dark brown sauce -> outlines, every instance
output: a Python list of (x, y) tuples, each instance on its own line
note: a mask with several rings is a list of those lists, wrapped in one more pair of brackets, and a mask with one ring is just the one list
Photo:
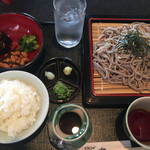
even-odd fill
[(146, 142), (150, 141), (150, 112), (147, 111), (143, 109), (134, 109), (136, 110), (132, 110), (129, 114), (128, 120), (129, 126), (130, 129), (135, 138), (141, 142)]
[(66, 134), (70, 134), (68, 135), (75, 134), (80, 130), (82, 122), (80, 117), (77, 113), (73, 112), (68, 112), (66, 113), (61, 116), (59, 124), (61, 131), (65, 133)]

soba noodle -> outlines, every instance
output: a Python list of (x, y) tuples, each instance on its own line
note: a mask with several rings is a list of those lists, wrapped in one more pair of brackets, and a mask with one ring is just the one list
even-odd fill
[(122, 84), (128, 86), (133, 89), (140, 92), (146, 90), (150, 91), (150, 62), (147, 62), (143, 71), (142, 63), (142, 59), (138, 58), (135, 58), (135, 56), (128, 54), (122, 53), (118, 53), (117, 50), (116, 46), (118, 42), (121, 38), (121, 35), (126, 35), (129, 30), (138, 30), (142, 35), (142, 36), (150, 39), (150, 24), (142, 23), (134, 23), (130, 24), (123, 24), (122, 26), (116, 27), (109, 27), (101, 29), (102, 31), (98, 38), (97, 43), (96, 41), (95, 47), (93, 53), (93, 63), (96, 69), (100, 75), (105, 81), (110, 83), (113, 84)]

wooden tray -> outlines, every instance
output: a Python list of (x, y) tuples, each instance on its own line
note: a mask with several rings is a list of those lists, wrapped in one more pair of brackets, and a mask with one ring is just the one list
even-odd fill
[[(132, 89), (127, 86), (122, 85), (118, 84), (111, 84), (107, 82), (104, 81), (98, 73), (96, 69), (94, 68), (93, 63), (91, 69), (92, 75), (92, 84), (93, 94), (96, 96), (101, 96), (103, 94), (117, 94), (115, 95), (122, 94), (129, 94), (129, 95), (134, 94), (138, 94), (140, 93)], [(120, 26), (125, 23), (108, 23), (102, 22), (96, 23), (98, 22), (93, 22), (91, 25), (91, 34), (92, 36), (91, 41), (92, 39), (91, 44), (93, 45), (91, 49), (92, 53), (94, 51), (94, 47), (97, 40), (102, 31), (102, 30), (99, 29), (102, 27), (106, 27), (104, 28), (111, 27), (116, 27)], [(150, 91), (145, 91), (141, 92), (144, 94), (145, 92), (146, 94), (150, 93)], [(130, 24), (129, 22), (128, 24)], [(91, 60), (92, 62), (92, 59)]]
[[(110, 83), (104, 81), (98, 73), (94, 67), (92, 61), (92, 55), (95, 43), (97, 41), (99, 34), (100, 36), (101, 31), (98, 27), (109, 27), (107, 26), (115, 27), (120, 26), (125, 23), (129, 24), (133, 22), (144, 22), (149, 23), (150, 19), (144, 19), (136, 18), (138, 19), (132, 18), (99, 18), (93, 17), (95, 18), (86, 18), (86, 26), (85, 28), (86, 32), (84, 32), (84, 45), (90, 44), (89, 45), (89, 47), (85, 45), (84, 52), (84, 62), (83, 66), (85, 74), (84, 76), (90, 80), (84, 79), (83, 92), (83, 100), (85, 105), (88, 106), (101, 107), (110, 106), (117, 107), (129, 105), (132, 101), (141, 96), (150, 96), (150, 92), (145, 90), (142, 94), (134, 90), (133, 90), (127, 86), (110, 84)], [(90, 70), (85, 66), (90, 65)]]

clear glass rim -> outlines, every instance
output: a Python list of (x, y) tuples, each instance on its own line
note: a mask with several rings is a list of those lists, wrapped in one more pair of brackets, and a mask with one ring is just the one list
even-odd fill
[[(84, 10), (83, 8), (82, 12), (85, 12), (87, 5), (87, 4), (86, 0), (83, 0), (84, 6)], [(53, 0), (53, 5), (54, 9), (58, 11), (57, 7), (56, 9), (56, 5), (55, 5), (57, 0)]]
[[(64, 104), (66, 105), (61, 105), (60, 107), (54, 115), (53, 118), (52, 123), (52, 127), (54, 132), (57, 137), (60, 137), (58, 138), (64, 141), (73, 141), (77, 140), (83, 136), (84, 136), (84, 135), (87, 131), (89, 127), (90, 123), (89, 116), (84, 108), (79, 105), (75, 104)], [(81, 135), (74, 139), (68, 139), (64, 138), (58, 134), (54, 127), (55, 120), (57, 115), (60, 110), (65, 108), (69, 106), (71, 106), (81, 109), (84, 113), (85, 115), (87, 120), (87, 124), (85, 129), (83, 133)], [(75, 134), (73, 135), (75, 135), (79, 134), (77, 133)]]

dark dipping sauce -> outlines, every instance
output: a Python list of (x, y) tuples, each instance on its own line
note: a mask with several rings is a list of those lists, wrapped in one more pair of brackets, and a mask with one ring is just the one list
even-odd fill
[(61, 131), (65, 133), (65, 134), (69, 134), (70, 135), (75, 134), (80, 130), (82, 122), (80, 117), (77, 113), (73, 112), (68, 112), (66, 113), (65, 113), (61, 116), (59, 124)]
[(128, 120), (129, 127), (133, 135), (138, 141), (142, 142), (146, 142), (150, 141), (150, 112), (143, 109), (137, 109), (133, 110), (129, 113)]

